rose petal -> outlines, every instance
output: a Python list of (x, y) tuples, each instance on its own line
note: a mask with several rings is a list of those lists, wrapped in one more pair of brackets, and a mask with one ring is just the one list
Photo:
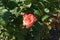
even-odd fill
[(27, 29), (31, 27), (33, 24), (33, 23), (37, 21), (36, 17), (32, 14), (24, 14), (23, 17), (23, 25), (26, 26)]

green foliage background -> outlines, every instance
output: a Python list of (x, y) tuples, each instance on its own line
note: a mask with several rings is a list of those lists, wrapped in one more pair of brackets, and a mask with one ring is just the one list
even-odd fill
[[(52, 29), (52, 26), (51, 25), (49, 25), (49, 22), (51, 24), (51, 21), (50, 20), (52, 20), (51, 18), (53, 18), (56, 19), (55, 21), (58, 21), (58, 24), (60, 24), (60, 0), (0, 0), (0, 40), (43, 40), (45, 38), (47, 39), (48, 38), (49, 39), (51, 36), (49, 32)], [(37, 21), (36, 23), (34, 23), (34, 25), (32, 26), (33, 27), (27, 30), (22, 24), (22, 21), (23, 21), (23, 15), (24, 13), (31, 13), (31, 14), (34, 14), (37, 17), (38, 20)], [(56, 30), (60, 30), (60, 25), (57, 26), (57, 28), (55, 28)], [(56, 18), (57, 18), (57, 19)], [(54, 20), (53, 20), (54, 21)], [(54, 24), (53, 24), (54, 25)], [(57, 25), (57, 24), (56, 24)]]

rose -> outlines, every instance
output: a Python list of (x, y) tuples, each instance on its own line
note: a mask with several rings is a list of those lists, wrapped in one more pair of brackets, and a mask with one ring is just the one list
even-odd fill
[(36, 17), (32, 14), (24, 14), (23, 17), (23, 24), (28, 30), (33, 24), (33, 23), (37, 21)]

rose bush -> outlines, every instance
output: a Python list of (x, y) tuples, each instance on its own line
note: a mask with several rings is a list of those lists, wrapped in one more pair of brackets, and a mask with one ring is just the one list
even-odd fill
[(37, 21), (37, 18), (32, 14), (24, 14), (23, 17), (23, 25), (26, 26), (27, 30), (29, 28), (33, 25), (33, 23)]
[(60, 36), (60, 0), (51, 0), (53, 1), (49, 0), (0, 0), (0, 40), (58, 40)]

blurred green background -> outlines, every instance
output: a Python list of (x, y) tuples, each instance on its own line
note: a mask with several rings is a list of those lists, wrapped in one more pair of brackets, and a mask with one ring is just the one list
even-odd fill
[[(0, 40), (59, 40), (60, 34), (60, 0), (0, 0)], [(31, 28), (27, 30), (22, 24), (23, 19), (23, 15), (24, 13), (28, 13), (29, 14), (30, 13), (36, 16), (37, 20), (38, 21), (34, 23), (34, 26), (33, 24)]]

